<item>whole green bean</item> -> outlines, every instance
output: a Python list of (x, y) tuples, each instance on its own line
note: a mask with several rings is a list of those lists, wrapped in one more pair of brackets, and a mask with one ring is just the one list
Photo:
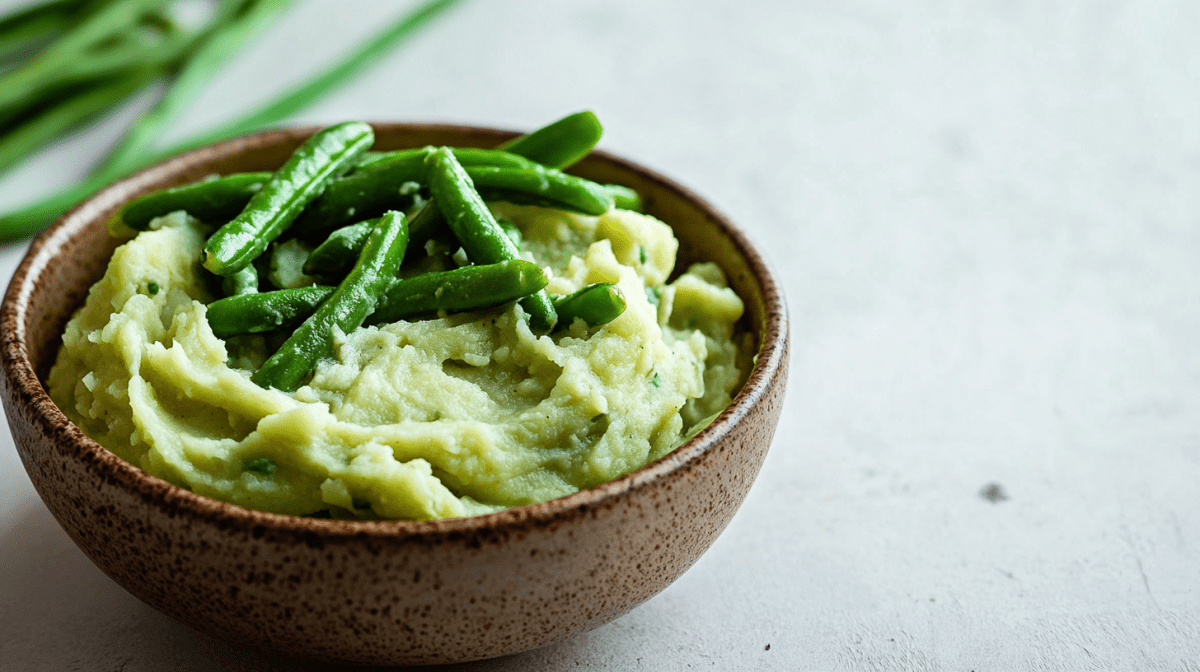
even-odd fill
[[(431, 272), (404, 279), (392, 279), (383, 293), (375, 310), (364, 324), (375, 325), (438, 314), (479, 310), (514, 301), (544, 288), (548, 281), (540, 267), (523, 259), (487, 265), (473, 265), (449, 271)], [(218, 300), (208, 305), (207, 318), (214, 334), (221, 338), (244, 334), (297, 328), (336, 290), (331, 286), (316, 285), (255, 294), (237, 295)]]
[(215, 301), (207, 305), (207, 318), (214, 335), (221, 338), (250, 333), (259, 333), (284, 329), (294, 329), (299, 326), (331, 296), (336, 288), (331, 286), (315, 285), (260, 293), (235, 294)]
[(504, 304), (530, 295), (543, 289), (549, 281), (543, 270), (534, 263), (521, 260), (510, 260), (493, 264), (468, 266), (448, 271), (426, 273), (392, 282), (376, 310), (367, 320), (367, 324), (383, 324), (443, 312), (448, 313), (472, 311)]
[(602, 135), (603, 129), (596, 115), (589, 110), (570, 115), (532, 132), (502, 143), (497, 149), (520, 155), (547, 166), (560, 169), (565, 169), (590, 153)]
[(252, 198), (240, 215), (213, 234), (204, 246), (203, 265), (216, 275), (228, 275), (236, 272), (250, 263), (266, 249), (267, 245), (288, 227), (304, 207), (323, 191), (329, 179), (349, 168), (360, 154), (368, 149), (375, 139), (371, 126), (361, 122), (346, 122), (321, 130), (304, 143), (292, 156)]
[(270, 387), (293, 392), (321, 359), (333, 354), (335, 328), (344, 333), (353, 332), (375, 310), (383, 291), (393, 279), (399, 268), (408, 241), (408, 228), (405, 215), (395, 211), (385, 214), (370, 236), (356, 265), (333, 293), (252, 376), (252, 381), (263, 387)]
[(596, 283), (583, 288), (569, 295), (554, 298), (553, 302), (558, 315), (557, 330), (566, 330), (578, 319), (583, 320), (590, 327), (607, 324), (623, 313), (626, 307), (626, 302), (618, 287), (611, 283)]
[(72, 14), (78, 11), (89, 0), (57, 0), (36, 5), (8, 15), (0, 19), (0, 65), (8, 59), (45, 40), (66, 30), (73, 22)]
[[(407, 207), (419, 187), (427, 183), (427, 169), (425, 162), (433, 147), (412, 148), (379, 154), (357, 164), (352, 172), (330, 183), (324, 193), (304, 210), (293, 225), (292, 230), (299, 235), (306, 235), (337, 228), (349, 223), (377, 216), (386, 210)], [(470, 148), (452, 148), (451, 150), (463, 166), (490, 166), (537, 170), (545, 168), (538, 164), (515, 154), (494, 150)]]
[[(430, 154), (429, 186), (435, 202), (469, 257), (476, 263), (489, 264), (518, 258), (518, 251), (512, 241), (498, 224), (474, 188), (470, 178), (449, 149), (443, 147)], [(521, 305), (529, 316), (531, 330), (540, 333), (550, 332), (558, 318), (553, 305), (543, 289), (521, 300)]]
[(595, 216), (601, 215), (613, 207), (613, 200), (608, 190), (602, 185), (552, 169), (527, 170), (486, 166), (470, 166), (465, 168), (475, 187), (485, 201), (500, 200), (523, 204), (541, 205)]
[(182, 209), (199, 220), (211, 223), (227, 221), (235, 217), (244, 209), (251, 199), (274, 175), (270, 172), (251, 172), (247, 173), (236, 173), (213, 179), (209, 179), (152, 193), (133, 200), (124, 205), (108, 222), (108, 231), (115, 236), (147, 229), (151, 220)]
[[(303, 267), (303, 273), (310, 275), (332, 276), (343, 271), (352, 264), (360, 252), (375, 220), (368, 220), (336, 230), (322, 243), (311, 252)], [(428, 201), (418, 209), (409, 219), (409, 249), (419, 249), (424, 247), (427, 241), (434, 239), (448, 241), (453, 240), (453, 235), (448, 229), (440, 212), (432, 202)]]

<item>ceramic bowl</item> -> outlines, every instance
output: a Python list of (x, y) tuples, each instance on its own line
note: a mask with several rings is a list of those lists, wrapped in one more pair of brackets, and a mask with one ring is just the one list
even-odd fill
[[(756, 334), (760, 354), (748, 381), (727, 410), (712, 425), (666, 457), (613, 482), (563, 498), (483, 516), (420, 522), (357, 522), (299, 518), (249, 510), (199, 496), (143, 472), (100, 447), (65, 417), (43, 388), (65, 324), (104, 269), (114, 246), (103, 223), (117, 207), (132, 197), (213, 174), (277, 168), (315, 128), (267, 132), (192, 151), (117, 182), (81, 203), (35, 240), (12, 279), (0, 313), (3, 403), (21, 460), (42, 500), (77, 545), (111, 578), (149, 605), (206, 634), (293, 656), (368, 664), (444, 663), (499, 656), (538, 647), (615, 619), (665, 588), (696, 561), (733, 517), (761, 467), (777, 424), (784, 395), (788, 354), (787, 314), (780, 288), (760, 253), (730, 221), (693, 193), (645, 168), (603, 152), (595, 152), (571, 171), (591, 179), (635, 187), (644, 197), (646, 210), (673, 226), (681, 243), (681, 261), (717, 261), (747, 306), (745, 326)], [(377, 124), (377, 150), (436, 144), (490, 147), (514, 134), (505, 131), (442, 125)]]

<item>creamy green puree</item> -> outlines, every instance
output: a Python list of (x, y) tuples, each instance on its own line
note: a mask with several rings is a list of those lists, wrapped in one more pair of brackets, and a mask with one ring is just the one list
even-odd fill
[(213, 336), (204, 314), (215, 284), (198, 263), (207, 230), (182, 212), (170, 215), (116, 250), (105, 274), (68, 325), (49, 382), (51, 396), (75, 423), (109, 450), (146, 471), (195, 492), (249, 508), (295, 515), (415, 519), (474, 515), (559, 497), (609, 481), (664, 455), (724, 409), (748, 369), (749, 341), (733, 332), (744, 307), (714, 264), (697, 264), (668, 284), (678, 245), (668, 226), (651, 217), (618, 209), (594, 218), (539, 208), (496, 204), (493, 211), (516, 222), (524, 233), (523, 255), (551, 269), (550, 294), (566, 294), (594, 282), (616, 282), (629, 304), (619, 319), (588, 331), (581, 321), (554, 336), (532, 335), (516, 303), (489, 311), (360, 329), (338, 338), (336, 357), (320, 364), (310, 383), (291, 394), (255, 386), (249, 375), (270, 353), (270, 339), (260, 336), (223, 340)]

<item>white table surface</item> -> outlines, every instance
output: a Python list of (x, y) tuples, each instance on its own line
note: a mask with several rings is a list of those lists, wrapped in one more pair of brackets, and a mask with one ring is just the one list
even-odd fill
[[(784, 417), (761, 475), (737, 517), (708, 553), (674, 585), (630, 614), (593, 632), (514, 657), (448, 668), (480, 671), (601, 670), (1200, 670), (1200, 39), (1200, 4), (1190, 0), (766, 1), (472, 0), (366, 75), (294, 121), (317, 124), (348, 119), (446, 121), (528, 129), (578, 109), (593, 108), (607, 125), (602, 147), (654, 167), (710, 198), (766, 250), (786, 289), (792, 320), (792, 365)], [(275, 658), (198, 635), (140, 603), (99, 572), (70, 542), (38, 499), (5, 432), (0, 444), (0, 670), (330, 670)], [(410, 2), (305, 0), (214, 82), (168, 141), (250, 107), (326, 61)], [(70, 181), (114, 139), (120, 120), (60, 145), (0, 179), (0, 209)], [(0, 251), (0, 274), (8, 279), (26, 245), (14, 243)], [(982, 496), (991, 483), (1007, 498)]]

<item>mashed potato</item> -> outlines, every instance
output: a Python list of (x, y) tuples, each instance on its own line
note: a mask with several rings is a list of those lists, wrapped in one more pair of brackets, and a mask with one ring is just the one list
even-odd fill
[(75, 423), (106, 448), (148, 472), (197, 493), (250, 508), (295, 515), (416, 519), (472, 515), (559, 497), (612, 480), (664, 455), (726, 406), (745, 374), (749, 345), (733, 333), (744, 307), (714, 264), (697, 264), (668, 284), (678, 246), (669, 227), (652, 217), (617, 209), (593, 218), (538, 208), (496, 204), (493, 210), (517, 223), (524, 233), (524, 255), (551, 270), (550, 294), (566, 294), (594, 282), (616, 282), (629, 304), (617, 320), (590, 331), (580, 322), (554, 336), (534, 336), (516, 303), (489, 311), (359, 329), (338, 339), (336, 358), (321, 363), (310, 383), (291, 394), (255, 386), (249, 375), (270, 353), (270, 338), (259, 336), (220, 340), (211, 332), (205, 314), (214, 284), (198, 262), (206, 230), (183, 213), (172, 214), (118, 249), (81, 310), (71, 319), (49, 381), (51, 396)]

